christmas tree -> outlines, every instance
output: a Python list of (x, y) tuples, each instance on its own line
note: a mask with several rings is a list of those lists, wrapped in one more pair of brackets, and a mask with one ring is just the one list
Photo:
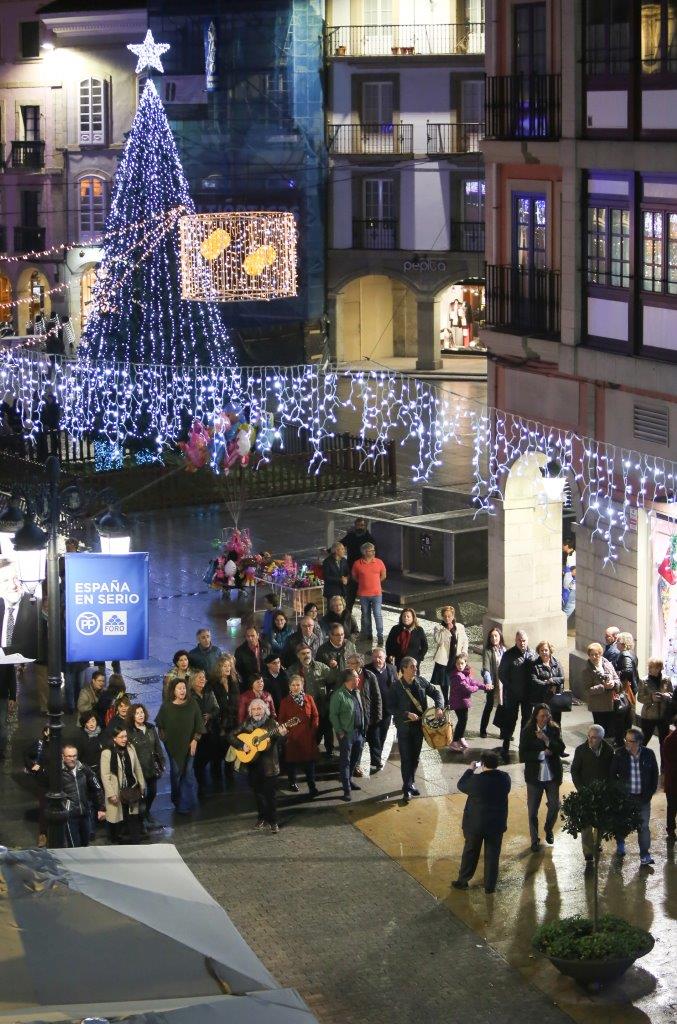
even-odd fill
[(219, 312), (214, 304), (186, 301), (181, 298), (178, 216), (195, 210), (168, 121), (154, 85), (149, 78), (144, 90), (115, 179), (106, 231), (104, 256), (98, 271), (91, 312), (81, 339), (79, 358), (143, 363), (233, 365), (236, 359)]

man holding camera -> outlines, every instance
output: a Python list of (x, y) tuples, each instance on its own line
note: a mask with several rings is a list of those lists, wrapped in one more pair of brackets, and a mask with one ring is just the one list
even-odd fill
[(458, 781), (458, 789), (467, 795), (462, 824), (465, 841), (458, 879), (452, 883), (453, 888), (465, 890), (477, 867), (481, 850), (484, 843), (484, 887), (487, 894), (493, 893), (496, 887), (503, 834), (507, 830), (508, 810), (508, 797), (511, 786), (511, 779), (507, 773), (498, 769), (499, 763), (498, 755), (491, 751), (485, 751), (480, 761), (475, 762)]

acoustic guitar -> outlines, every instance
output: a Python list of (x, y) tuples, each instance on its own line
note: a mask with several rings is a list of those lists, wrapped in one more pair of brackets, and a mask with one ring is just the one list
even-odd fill
[(273, 729), (257, 728), (250, 732), (239, 733), (237, 737), (239, 741), (248, 745), (249, 750), (245, 751), (234, 746), (232, 748), (237, 759), (242, 763), (247, 764), (251, 762), (261, 753), (268, 749), (272, 737), (278, 733), (281, 725), (288, 729), (300, 724), (301, 718), (294, 717), (282, 723), (277, 723)]

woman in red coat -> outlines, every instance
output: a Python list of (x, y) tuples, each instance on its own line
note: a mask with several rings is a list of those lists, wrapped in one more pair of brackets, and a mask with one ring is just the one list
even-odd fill
[[(677, 728), (672, 728), (663, 741), (662, 750), (663, 761), (662, 768), (664, 775), (664, 786), (667, 802), (667, 844), (674, 847), (676, 840), (677, 794)], [(677, 725), (677, 718), (673, 722)]]
[(285, 750), (285, 758), (288, 769), (289, 787), (293, 792), (298, 792), (299, 788), (296, 782), (297, 766), (303, 767), (310, 794), (313, 798), (318, 792), (315, 780), (315, 762), (318, 756), (318, 749), (316, 741), (316, 734), (319, 724), (319, 713), (313, 697), (303, 692), (304, 682), (302, 676), (294, 675), (289, 680), (290, 692), (281, 702), (278, 717), (280, 722), (285, 722), (292, 718), (299, 717), (301, 723), (289, 729), (286, 739)]

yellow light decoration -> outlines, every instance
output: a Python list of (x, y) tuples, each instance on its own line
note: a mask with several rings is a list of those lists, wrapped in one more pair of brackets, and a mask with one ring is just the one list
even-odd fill
[(293, 214), (274, 211), (232, 212), (186, 215), (179, 219), (181, 258), (182, 297), (189, 300), (206, 301), (223, 301), (268, 300), (291, 297), (297, 295), (297, 232)]

